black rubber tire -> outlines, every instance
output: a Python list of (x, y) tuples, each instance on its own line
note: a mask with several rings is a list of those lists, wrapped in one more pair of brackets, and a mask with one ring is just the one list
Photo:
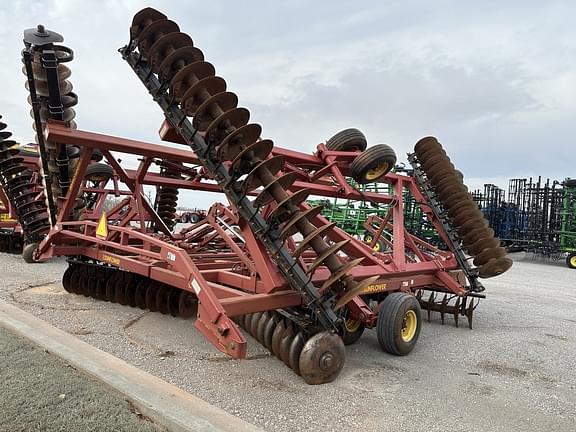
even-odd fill
[(68, 145), (66, 148), (68, 158), (71, 159), (76, 159), (80, 157), (81, 153), (81, 151), (79, 147), (71, 145)]
[(372, 249), (376, 252), (384, 252), (386, 248), (386, 244), (381, 240), (378, 240)]
[(190, 217), (190, 222), (192, 223), (196, 223), (200, 221), (201, 219), (200, 215), (193, 213)]
[[(378, 341), (382, 349), (391, 354), (402, 356), (409, 354), (415, 346), (419, 336), (421, 328), (421, 311), (419, 303), (416, 298), (412, 295), (400, 292), (388, 294), (381, 304), (377, 320), (377, 335)], [(414, 311), (416, 318), (416, 329), (414, 334), (410, 341), (405, 341), (402, 337), (401, 332), (405, 315), (410, 310)]]
[(99, 163), (93, 163), (86, 168), (84, 179), (91, 181), (98, 181), (98, 182), (106, 180), (107, 182), (113, 176), (114, 172), (113, 168), (107, 164)]
[(566, 265), (571, 269), (576, 269), (576, 252), (572, 252), (571, 254), (570, 252), (566, 259)]
[(576, 187), (576, 179), (569, 179), (565, 181), (564, 184), (567, 187)]
[(98, 149), (93, 149), (92, 151), (91, 160), (96, 162), (100, 162), (104, 157), (102, 151)]
[(353, 128), (349, 128), (341, 131), (332, 136), (326, 143), (327, 150), (338, 151), (364, 151), (367, 147), (367, 143), (365, 135), (357, 129)]
[(342, 330), (341, 338), (345, 345), (349, 345), (353, 344), (359, 340), (363, 333), (365, 329), (364, 323), (359, 323), (356, 321), (351, 322), (351, 324), (357, 324), (358, 326), (357, 328), (351, 329), (353, 331), (350, 331), (347, 325), (347, 319), (345, 316), (344, 320), (344, 324)]
[(179, 222), (183, 223), (187, 223), (189, 222), (189, 218), (187, 214), (183, 214), (181, 217), (181, 221)]
[(363, 241), (366, 243), (371, 243), (371, 242), (373, 239), (373, 234), (367, 231), (363, 234)]
[[(397, 158), (394, 150), (389, 146), (385, 144), (378, 144), (369, 148), (356, 157), (350, 166), (351, 174), (355, 181), (361, 184), (376, 182), (394, 168)], [(366, 178), (368, 172), (374, 169), (384, 163), (388, 164), (386, 168), (382, 173), (376, 177), (370, 178)]]
[(38, 245), (38, 243), (29, 243), (31, 244), (27, 244), (23, 247), (22, 256), (22, 257), (26, 263), (36, 263), (33, 258), (33, 254), (36, 249)]

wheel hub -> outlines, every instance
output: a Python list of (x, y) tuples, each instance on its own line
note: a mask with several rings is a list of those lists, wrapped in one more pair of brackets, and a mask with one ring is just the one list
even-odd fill
[(409, 342), (413, 339), (416, 332), (417, 324), (418, 326), (416, 313), (412, 310), (408, 310), (405, 314), (403, 320), (401, 332), (401, 337), (405, 342)]
[(333, 381), (339, 374), (342, 370), (345, 358), (345, 348), (342, 339), (337, 335), (327, 331), (324, 331), (313, 336), (306, 342), (299, 357), (299, 366), (300, 374), (308, 384), (320, 384)]
[(381, 162), (373, 168), (367, 171), (365, 176), (367, 180), (371, 181), (377, 179), (383, 175), (387, 171), (388, 167), (388, 163), (386, 162)]

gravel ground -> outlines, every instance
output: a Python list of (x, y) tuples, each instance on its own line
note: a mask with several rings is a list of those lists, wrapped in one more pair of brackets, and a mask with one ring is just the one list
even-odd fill
[(163, 430), (138, 415), (125, 399), (100, 383), (78, 371), (24, 339), (13, 334), (4, 329), (0, 329), (0, 382), (2, 382), (2, 395), (0, 399), (0, 431), (13, 432), (74, 431), (109, 432), (115, 431), (136, 432), (156, 432)]
[(360, 429), (367, 431), (533, 431), (552, 430), (573, 432), (576, 428), (576, 369), (573, 364), (576, 351), (576, 272), (556, 263), (531, 261), (520, 253), (512, 270), (500, 277), (485, 281), (487, 297), (476, 310), (474, 330), (453, 325), (451, 317), (443, 327), (437, 314), (423, 328), (417, 347), (408, 357), (395, 357), (380, 351), (374, 331), (367, 331), (358, 343), (348, 347), (346, 366), (335, 383), (310, 387), (254, 341), (250, 340), (248, 361), (232, 360), (215, 350), (193, 327), (193, 322), (68, 294), (58, 283), (66, 264), (61, 259), (44, 264), (26, 265), (17, 257), (0, 254), (0, 268), (5, 282), (0, 291), (0, 297), (97, 347), (125, 360), (246, 420), (271, 431), (334, 431)]

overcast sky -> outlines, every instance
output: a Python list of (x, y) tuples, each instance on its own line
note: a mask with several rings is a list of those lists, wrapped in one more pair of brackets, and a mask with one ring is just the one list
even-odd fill
[[(574, 25), (576, 1), (357, 1), (156, 1), (2, 0), (0, 5), (1, 113), (18, 139), (30, 141), (33, 136), (20, 60), (23, 30), (41, 23), (65, 36), (65, 43), (75, 50), (71, 80), (80, 99), (76, 118), (80, 129), (157, 142), (162, 113), (116, 50), (128, 41), (128, 31), (133, 15), (144, 6), (154, 6), (179, 24), (191, 37), (246, 107), (252, 111), (252, 120), (263, 124), (263, 137), (272, 138), (276, 145), (308, 151), (342, 128), (357, 127), (367, 135), (369, 144), (386, 143), (394, 147), (402, 161), (418, 139), (429, 134), (437, 136), (473, 188), (490, 181), (506, 187), (508, 178), (540, 175), (557, 179), (576, 176), (576, 31)], [(203, 196), (193, 201), (204, 205), (210, 199)], [(192, 203), (192, 195), (186, 194), (186, 201)]]

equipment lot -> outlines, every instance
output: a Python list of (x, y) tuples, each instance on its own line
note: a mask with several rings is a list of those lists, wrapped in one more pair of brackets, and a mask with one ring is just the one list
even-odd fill
[(416, 349), (407, 357), (394, 357), (380, 351), (374, 331), (367, 331), (357, 344), (347, 347), (347, 359), (343, 372), (334, 383), (310, 387), (257, 343), (250, 340), (249, 360), (235, 361), (216, 351), (193, 327), (193, 322), (65, 293), (59, 281), (66, 265), (62, 259), (43, 264), (27, 265), (17, 256), (1, 254), (0, 264), (3, 280), (0, 297), (95, 346), (139, 367), (267, 430), (277, 431), (310, 430), (347, 430), (470, 431), (550, 430), (571, 431), (576, 430), (576, 315), (576, 272), (565, 267), (563, 263), (533, 261), (522, 254), (515, 255), (517, 261), (509, 273), (485, 282), (487, 299), (481, 302), (474, 319), (474, 329), (470, 331), (463, 320), (460, 328), (456, 328), (450, 316), (442, 327), (439, 314), (433, 314), (431, 323), (425, 323)]

